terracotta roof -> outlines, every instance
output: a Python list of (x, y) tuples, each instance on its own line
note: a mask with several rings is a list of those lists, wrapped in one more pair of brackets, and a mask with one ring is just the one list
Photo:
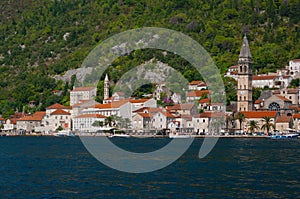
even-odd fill
[(294, 118), (300, 119), (300, 114), (294, 114), (293, 117)]
[(300, 62), (300, 59), (295, 59), (293, 60), (290, 61), (296, 62)]
[(2, 117), (0, 117), (0, 121), (4, 121), (6, 120)]
[(89, 91), (94, 89), (97, 87), (78, 87), (74, 88), (71, 92), (84, 91)]
[(272, 92), (274, 93), (272, 94), (280, 94), (280, 90), (276, 90)]
[(190, 85), (197, 85), (201, 83), (203, 81), (198, 80), (197, 81), (193, 81), (188, 84)]
[(81, 115), (74, 117), (77, 118), (106, 118), (106, 116), (99, 114), (81, 114)]
[(169, 112), (168, 111), (164, 112), (165, 111), (159, 111), (166, 116), (168, 118), (176, 118), (176, 116), (175, 116)]
[(240, 112), (245, 115), (245, 118), (259, 118), (268, 117), (275, 118), (277, 113), (277, 111), (246, 111), (244, 112)]
[(94, 107), (96, 108), (103, 109), (118, 108), (123, 105), (129, 102), (127, 101), (129, 100), (121, 100), (119, 101), (114, 101), (110, 103), (104, 104), (96, 104)]
[(210, 94), (210, 91), (208, 90), (198, 90), (194, 91), (191, 91), (186, 94), (187, 97), (200, 97), (204, 95), (204, 94), (208, 94), (206, 95)]
[(298, 93), (298, 89), (290, 89), (286, 92), (288, 92), (288, 94), (297, 94)]
[(253, 75), (252, 80), (274, 80), (272, 79), (276, 78), (276, 76), (268, 75), (264, 75), (262, 76), (254, 76)]
[(191, 103), (186, 103), (184, 104), (176, 104), (173, 106), (168, 107), (168, 110), (189, 110), (195, 105)]
[(235, 66), (231, 66), (228, 68), (233, 69), (238, 68), (238, 66), (236, 64)]
[(192, 120), (192, 116), (190, 115), (182, 115), (176, 118), (182, 118), (186, 120)]
[(277, 121), (276, 119), (276, 123), (286, 123), (290, 122), (291, 118), (290, 116), (278, 116)]
[(292, 109), (298, 111), (300, 111), (300, 107), (294, 106), (290, 106), (287, 108)]
[(146, 110), (150, 113), (158, 112), (162, 110), (163, 109), (157, 108), (148, 107), (144, 107), (139, 109), (135, 111), (132, 112), (141, 113), (146, 111)]
[(207, 98), (199, 100), (199, 103), (210, 103), (211, 99), (210, 98)]
[(60, 109), (57, 110), (51, 113), (51, 115), (72, 115), (70, 113)]
[(143, 103), (148, 101), (149, 100), (151, 99), (130, 99), (129, 102), (132, 103)]
[(276, 95), (278, 98), (286, 102), (290, 102), (292, 101), (280, 95)]
[(221, 112), (203, 112), (205, 113), (201, 113), (192, 117), (196, 118), (220, 118), (225, 116), (225, 113)]
[(151, 114), (149, 113), (137, 113), (144, 118), (151, 118)]
[(64, 106), (58, 103), (54, 104), (46, 108), (47, 109), (71, 109), (71, 107)]
[(28, 115), (21, 118), (17, 119), (17, 121), (41, 121), (46, 114), (46, 112), (37, 112), (31, 115)]
[(263, 100), (255, 100), (254, 104), (259, 104), (263, 102)]

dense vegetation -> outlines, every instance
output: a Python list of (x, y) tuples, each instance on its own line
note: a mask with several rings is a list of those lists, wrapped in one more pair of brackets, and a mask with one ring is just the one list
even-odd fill
[[(62, 74), (69, 69), (80, 67), (81, 63), (87, 54), (100, 42), (112, 35), (129, 29), (147, 26), (152, 26), (168, 28), (180, 31), (190, 36), (197, 41), (211, 54), (223, 74), (229, 66), (236, 64), (243, 34), (247, 33), (252, 53), (254, 70), (261, 73), (284, 67), (289, 59), (300, 58), (300, 0), (178, 0), (170, 1), (148, 0), (144, 1), (132, 0), (48, 0), (41, 1), (24, 0), (0, 1), (1, 14), (0, 19), (0, 108), (0, 114), (8, 115), (14, 112), (15, 108), (31, 111), (26, 105), (30, 100), (36, 100), (37, 109), (43, 109), (48, 105), (55, 102), (67, 103), (68, 89), (72, 88), (72, 83), (56, 82), (50, 77), (56, 74)], [(133, 53), (129, 56), (116, 60), (110, 72), (111, 79), (116, 81), (121, 73), (154, 57), (176, 68), (180, 69), (189, 80), (199, 77), (185, 61), (175, 56), (162, 57), (158, 52), (149, 52), (144, 50)], [(63, 91), (61, 96), (54, 95), (52, 91), (56, 89)], [(229, 97), (234, 99), (234, 95)]]

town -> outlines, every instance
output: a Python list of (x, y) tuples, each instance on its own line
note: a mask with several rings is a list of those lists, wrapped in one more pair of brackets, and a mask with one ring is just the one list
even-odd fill
[[(60, 132), (71, 132), (76, 135), (83, 134), (89, 135), (104, 129), (113, 129), (125, 130), (135, 135), (155, 135), (172, 132), (180, 134), (197, 135), (235, 135), (239, 134), (258, 135), (267, 135), (272, 131), (300, 131), (300, 116), (299, 112), (300, 96), (300, 88), (290, 87), (291, 81), (300, 78), (300, 59), (289, 61), (289, 65), (275, 73), (257, 75), (252, 74), (252, 57), (246, 35), (243, 40), (236, 66), (230, 67), (225, 75), (236, 80), (238, 84), (237, 89), (237, 101), (226, 106), (219, 103), (212, 103), (210, 97), (212, 91), (204, 81), (198, 80), (190, 82), (183, 98), (179, 93), (174, 93), (163, 83), (158, 83), (154, 92), (149, 98), (137, 98), (127, 97), (121, 92), (115, 92), (110, 97), (109, 90), (110, 82), (109, 77), (106, 73), (104, 81), (103, 102), (99, 103), (94, 100), (97, 93), (97, 87), (75, 87), (70, 92), (70, 107), (59, 104), (54, 104), (46, 108), (46, 110), (28, 114), (17, 112), (8, 119), (0, 118), (1, 128), (1, 135), (55, 135)], [(209, 132), (211, 119), (217, 117), (224, 118), (220, 132)], [(161, 99), (163, 95), (174, 104), (163, 106), (158, 104), (157, 100)], [(253, 88), (264, 88), (259, 98), (253, 101)]]

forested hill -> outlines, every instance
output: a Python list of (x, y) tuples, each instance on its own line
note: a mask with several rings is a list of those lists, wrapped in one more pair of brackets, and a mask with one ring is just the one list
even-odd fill
[[(242, 40), (243, 33), (247, 33), (252, 53), (255, 68), (262, 72), (286, 66), (288, 59), (300, 58), (300, 0), (183, 0), (148, 0), (144, 1), (136, 0), (100, 0), (96, 1), (88, 0), (45, 0), (41, 1), (29, 0), (9, 0), (0, 2), (1, 13), (0, 18), (0, 29), (1, 35), (0, 43), (0, 114), (9, 115), (16, 106), (19, 110), (32, 99), (41, 105), (37, 109), (42, 109), (46, 106), (57, 101), (64, 103), (68, 102), (67, 90), (73, 85), (54, 81), (49, 75), (61, 74), (70, 69), (79, 67), (87, 54), (99, 43), (110, 36), (129, 29), (147, 26), (163, 27), (180, 31), (190, 36), (197, 41), (213, 56), (218, 67), (224, 72), (229, 66), (236, 64), (239, 50)], [(133, 56), (133, 60), (125, 59), (116, 64), (119, 71), (126, 70), (126, 66), (149, 60), (149, 54), (143, 51), (138, 53), (139, 56)], [(184, 73), (188, 79), (193, 79), (193, 74), (190, 69), (184, 69)], [(60, 97), (51, 94), (54, 89), (62, 90), (64, 94)], [(183, 63), (176, 63), (171, 58), (165, 62), (175, 65)], [(111, 74), (112, 79), (117, 79), (118, 73)]]

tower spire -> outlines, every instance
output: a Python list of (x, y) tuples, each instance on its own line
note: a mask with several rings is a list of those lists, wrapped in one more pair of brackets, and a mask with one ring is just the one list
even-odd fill
[(240, 52), (239, 58), (252, 58), (249, 45), (248, 40), (246, 35), (245, 33), (245, 37), (244, 35), (242, 46)]

